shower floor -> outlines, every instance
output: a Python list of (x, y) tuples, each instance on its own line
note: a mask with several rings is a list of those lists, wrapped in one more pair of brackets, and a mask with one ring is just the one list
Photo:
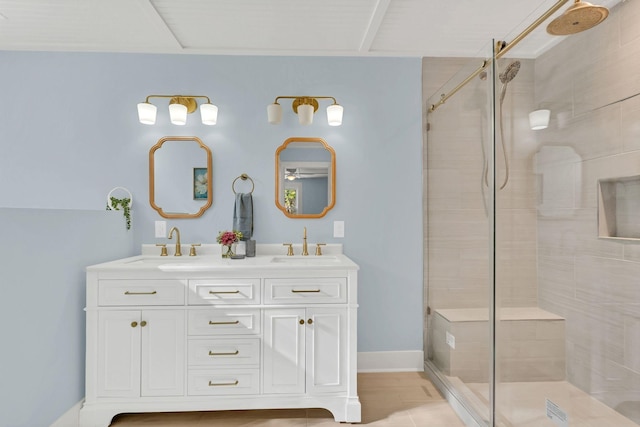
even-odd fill
[[(525, 382), (503, 383), (497, 385), (496, 411), (499, 415), (496, 425), (502, 427), (557, 427), (563, 424), (558, 424), (546, 417), (546, 398), (551, 401), (568, 414), (567, 426), (592, 427), (610, 426), (614, 427), (639, 427), (637, 424), (576, 387), (565, 381), (550, 381), (548, 382)], [(481, 401), (483, 405), (488, 406), (489, 392), (488, 383), (466, 383), (467, 390), (472, 393), (471, 400)]]

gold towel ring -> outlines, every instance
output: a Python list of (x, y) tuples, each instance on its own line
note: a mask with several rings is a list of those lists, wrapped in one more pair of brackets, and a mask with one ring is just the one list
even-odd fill
[(234, 187), (236, 182), (238, 179), (242, 179), (244, 181), (248, 180), (251, 181), (252, 187), (250, 193), (251, 194), (253, 193), (255, 186), (254, 181), (245, 173), (242, 174), (236, 178), (234, 180), (232, 184), (232, 190), (234, 194), (237, 194)]

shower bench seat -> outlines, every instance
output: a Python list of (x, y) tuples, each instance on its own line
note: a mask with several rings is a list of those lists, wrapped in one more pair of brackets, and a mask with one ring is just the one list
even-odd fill
[[(553, 381), (565, 379), (565, 319), (538, 307), (516, 307), (500, 309), (496, 326), (496, 374), (498, 380), (504, 382), (527, 381)], [(462, 309), (436, 309), (432, 317), (433, 326), (431, 340), (434, 363), (446, 375), (460, 378), (463, 382), (488, 382), (490, 356), (489, 313), (488, 309), (478, 308), (464, 308)]]

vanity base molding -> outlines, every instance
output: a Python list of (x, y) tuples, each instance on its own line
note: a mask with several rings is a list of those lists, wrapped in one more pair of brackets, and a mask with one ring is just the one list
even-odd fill
[(148, 269), (130, 259), (87, 267), (86, 349), (86, 397), (79, 416), (79, 427), (108, 427), (116, 415), (126, 413), (322, 408), (330, 411), (337, 422), (361, 422), (361, 407), (357, 392), (357, 265), (336, 255), (336, 267), (326, 268), (268, 267), (245, 270), (239, 262), (238, 267), (200, 271), (160, 269), (150, 263)]
[(175, 412), (237, 410), (272, 409), (293, 409), (316, 408), (326, 409), (332, 413), (336, 422), (345, 422), (356, 423), (361, 421), (361, 406), (358, 398), (330, 397), (302, 397), (294, 395), (289, 396), (267, 397), (260, 395), (245, 395), (236, 397), (211, 397), (195, 399), (191, 398), (184, 399), (174, 398), (157, 399), (134, 402), (127, 400), (118, 400), (108, 403), (85, 404), (80, 412), (80, 427), (108, 427), (117, 414), (132, 413)]

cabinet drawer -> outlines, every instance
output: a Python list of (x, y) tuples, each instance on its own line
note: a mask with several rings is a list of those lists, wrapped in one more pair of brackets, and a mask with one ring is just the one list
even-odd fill
[(347, 297), (346, 278), (320, 278), (308, 279), (267, 279), (265, 282), (265, 304), (278, 304), (333, 303), (346, 303)]
[(190, 366), (230, 367), (234, 366), (259, 365), (260, 357), (260, 340), (256, 338), (239, 339), (213, 339), (199, 340), (193, 339), (189, 341), (188, 348), (188, 358)]
[(260, 310), (235, 310), (219, 309), (199, 310), (193, 309), (189, 311), (188, 320), (188, 331), (190, 335), (237, 335), (258, 334), (260, 331)]
[(179, 280), (100, 280), (98, 283), (98, 304), (101, 306), (127, 306), (150, 305), (184, 305), (185, 299), (185, 284)]
[(197, 340), (193, 339), (189, 341), (189, 366), (233, 366), (260, 365), (260, 340), (257, 338), (237, 338), (235, 339), (217, 339)]
[(221, 304), (225, 305), (230, 304), (260, 304), (260, 279), (231, 279), (227, 280), (217, 279), (209, 280), (189, 280), (189, 286), (190, 290), (189, 295), (189, 304), (194, 305)]
[(228, 395), (259, 394), (259, 369), (244, 369), (226, 370), (191, 370), (188, 374), (188, 395)]

